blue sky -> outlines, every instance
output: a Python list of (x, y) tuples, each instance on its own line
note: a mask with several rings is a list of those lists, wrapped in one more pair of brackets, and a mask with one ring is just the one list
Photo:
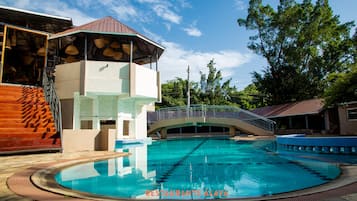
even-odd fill
[[(186, 78), (186, 69), (190, 64), (192, 80), (199, 81), (199, 71), (207, 72), (206, 66), (210, 59), (215, 59), (216, 67), (221, 70), (225, 79), (233, 78), (231, 83), (241, 90), (252, 81), (251, 72), (256, 71), (260, 72), (266, 64), (264, 59), (247, 49), (248, 37), (254, 33), (237, 26), (237, 19), (246, 17), (249, 0), (100, 0), (52, 0), (48, 1), (38, 0), (1, 0), (1, 5), (72, 18), (75, 25), (79, 25), (107, 16), (111, 16), (153, 40), (163, 45), (166, 49), (159, 62), (159, 69), (161, 73), (161, 79), (163, 83), (177, 77)], [(329, 0), (335, 15), (339, 15), (341, 22), (353, 21), (357, 22), (356, 8), (357, 10), (357, 0)], [(268, 3), (275, 7), (280, 0), (264, 0), (263, 2)]]

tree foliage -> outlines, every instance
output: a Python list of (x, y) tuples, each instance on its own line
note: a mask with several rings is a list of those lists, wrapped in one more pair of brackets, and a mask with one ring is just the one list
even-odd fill
[(263, 107), (267, 105), (266, 102), (264, 94), (260, 93), (257, 89), (257, 87), (253, 84), (249, 84), (244, 90), (240, 91), (237, 91), (232, 94), (232, 102), (233, 102), (241, 107), (241, 108), (250, 110), (253, 109), (260, 107)]
[(293, 0), (281, 0), (276, 11), (271, 6), (262, 4), (262, 0), (250, 0), (247, 19), (238, 19), (239, 25), (245, 27), (249, 30), (256, 30), (256, 35), (250, 37), (249, 49), (266, 58), (268, 65), (262, 73), (253, 72), (253, 80), (258, 90), (266, 95), (269, 104), (278, 104), (292, 101), (306, 99), (321, 95), (327, 85), (327, 77), (330, 72), (341, 72), (345, 71), (348, 65), (355, 62), (355, 55), (356, 51), (353, 44), (353, 40), (350, 36), (350, 29), (354, 26), (353, 22), (341, 24), (339, 21), (338, 16), (334, 16), (327, 0), (317, 0), (315, 4), (311, 3), (311, 0), (305, 0), (301, 3), (297, 3)]
[(356, 63), (350, 67), (350, 69), (345, 72), (339, 73), (334, 73), (330, 74), (328, 79), (330, 84), (330, 85), (326, 90), (324, 95), (326, 103), (326, 105), (334, 105), (340, 103), (352, 101), (356, 101), (357, 99), (357, 65)]
[(208, 71), (208, 75), (207, 75), (202, 72), (200, 72), (201, 76), (200, 83), (200, 89), (199, 95), (201, 103), (211, 105), (227, 105), (231, 104), (230, 100), (231, 98), (231, 94), (235, 89), (236, 88), (230, 86), (231, 79), (227, 80), (223, 82), (221, 71), (216, 69), (215, 64), (213, 58), (207, 65)]
[(162, 94), (162, 101), (158, 106), (170, 107), (175, 106), (182, 106), (186, 104), (186, 98), (187, 90), (186, 86), (187, 84), (187, 80), (184, 80), (180, 78), (176, 78), (175, 80), (172, 80), (162, 85), (162, 90), (161, 88)]
[[(214, 60), (212, 59), (207, 65), (208, 73), (200, 72), (201, 77), (199, 82), (195, 81), (190, 81), (190, 103), (193, 104), (221, 105), (238, 105), (234, 102), (232, 102), (231, 98), (232, 94), (237, 93), (236, 88), (230, 85), (231, 79), (224, 81), (222, 75), (221, 71), (216, 69)], [(187, 104), (187, 94), (188, 84), (187, 80), (183, 80), (182, 78), (177, 78), (174, 80), (172, 80), (162, 85), (162, 103), (156, 105), (159, 107), (165, 107), (182, 106)]]

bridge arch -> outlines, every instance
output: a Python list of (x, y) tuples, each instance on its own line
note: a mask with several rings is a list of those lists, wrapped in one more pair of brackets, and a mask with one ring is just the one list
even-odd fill
[(148, 117), (148, 125), (149, 123), (148, 135), (164, 129), (178, 127), (182, 125), (195, 125), (199, 124), (212, 125), (219, 125), (240, 130), (250, 134), (261, 135), (273, 135), (275, 128), (275, 122), (264, 117), (255, 114), (246, 110), (244, 110), (238, 107), (228, 106), (206, 105), (193, 105), (189, 108), (184, 106), (180, 107), (172, 107), (159, 109)]

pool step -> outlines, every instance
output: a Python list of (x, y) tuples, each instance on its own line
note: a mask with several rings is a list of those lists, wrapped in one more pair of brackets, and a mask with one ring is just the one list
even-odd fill
[(19, 152), (39, 150), (59, 150), (61, 147), (61, 142), (56, 130), (53, 117), (48, 103), (46, 102), (42, 88), (36, 87), (16, 85), (0, 85), (0, 154), (5, 154), (15, 152)]

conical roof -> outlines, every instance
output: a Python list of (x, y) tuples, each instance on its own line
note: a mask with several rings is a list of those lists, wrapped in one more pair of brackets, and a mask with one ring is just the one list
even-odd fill
[(71, 33), (75, 33), (83, 31), (97, 32), (104, 33), (118, 33), (135, 34), (139, 34), (139, 33), (122, 23), (115, 19), (110, 16), (100, 19), (96, 20), (83, 25), (77, 26), (62, 32), (56, 33), (54, 36), (70, 35)]
[(162, 46), (151, 40), (142, 35), (133, 29), (117, 20), (110, 16), (108, 16), (83, 25), (77, 26), (62, 32), (57, 33), (50, 36), (50, 39), (52, 39), (66, 36), (82, 32), (93, 33), (107, 34), (124, 35), (128, 35), (137, 36), (145, 40), (149, 41), (158, 47), (162, 49), (164, 49)]

